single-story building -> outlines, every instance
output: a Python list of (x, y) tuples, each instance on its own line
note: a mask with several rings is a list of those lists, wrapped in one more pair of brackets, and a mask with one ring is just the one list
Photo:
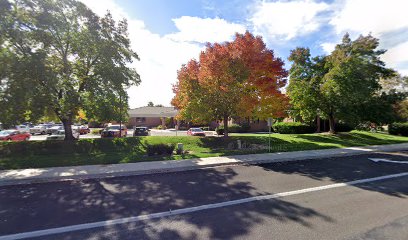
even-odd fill
[(152, 127), (156, 127), (160, 125), (166, 125), (166, 119), (171, 119), (169, 120), (172, 124), (176, 124), (175, 117), (178, 112), (174, 107), (138, 107), (140, 108), (130, 109), (128, 112), (129, 118), (128, 125), (133, 127), (140, 126)]

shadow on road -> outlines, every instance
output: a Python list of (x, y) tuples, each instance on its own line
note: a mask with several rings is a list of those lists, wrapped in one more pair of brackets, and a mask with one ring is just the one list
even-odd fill
[[(73, 181), (56, 183), (38, 184), (27, 186), (12, 186), (0, 188), (0, 218), (8, 220), (0, 222), (0, 235), (58, 227), (84, 223), (101, 221), (167, 211), (177, 209), (227, 201), (272, 193), (257, 190), (251, 183), (237, 179), (238, 173), (232, 168), (218, 168), (202, 171), (196, 171), (192, 174), (182, 172), (169, 174), (96, 180)], [(303, 226), (313, 227), (308, 219), (318, 218), (331, 222), (331, 218), (309, 208), (304, 207), (279, 199), (265, 201), (208, 210), (191, 214), (183, 214), (168, 218), (152, 220), (147, 223), (138, 222), (134, 223), (108, 226), (103, 229), (85, 231), (87, 236), (96, 239), (121, 239), (128, 238), (129, 229), (134, 229), (133, 239), (187, 239), (202, 238), (194, 234), (198, 232), (205, 232), (205, 238), (216, 239), (232, 238), (236, 236), (245, 236), (255, 224), (261, 224), (266, 217), (275, 219), (282, 222), (294, 222)], [(77, 236), (78, 232), (60, 235), (57, 239), (84, 239), (83, 235)], [(169, 224), (162, 224), (175, 218), (179, 224), (184, 225), (189, 233)], [(221, 215), (223, 219), (213, 219)]]
[[(317, 159), (310, 161), (303, 161), (295, 163), (285, 163), (265, 164), (259, 165), (268, 171), (289, 174), (297, 174), (317, 180), (329, 180), (338, 183), (342, 183), (362, 179), (371, 178), (405, 172), (408, 172), (408, 164), (382, 163), (375, 163), (369, 160), (369, 158), (384, 158), (402, 161), (408, 161), (408, 155), (404, 155), (392, 153), (377, 153), (354, 156), (346, 157), (341, 157), (325, 159)], [(383, 188), (380, 186), (381, 182), (375, 182), (371, 183), (354, 185), (356, 187), (372, 191), (375, 191), (394, 196), (404, 198), (408, 197), (408, 187), (404, 189), (399, 189)]]

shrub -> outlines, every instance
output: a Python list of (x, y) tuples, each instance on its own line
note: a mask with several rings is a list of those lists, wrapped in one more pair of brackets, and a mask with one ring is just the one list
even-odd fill
[[(241, 124), (243, 125), (235, 124), (230, 124), (232, 125), (228, 125), (228, 132), (231, 133), (241, 133), (248, 132), (249, 128), (250, 128), (249, 124)], [(224, 133), (224, 127), (223, 125), (219, 125), (221, 126), (217, 127), (215, 131), (216, 131), (218, 135), (223, 135)]]
[(388, 128), (389, 134), (396, 135), (408, 136), (408, 123), (406, 122), (404, 123), (394, 123), (390, 124)]
[(297, 122), (278, 122), (274, 124), (273, 125), (273, 130), (278, 133), (285, 134), (299, 134), (312, 133), (316, 131), (316, 128), (313, 126), (308, 125), (303, 123)]
[(338, 132), (349, 132), (355, 129), (350, 125), (346, 123), (336, 123), (335, 126), (335, 130)]
[(22, 155), (26, 156), (37, 155), (62, 154), (77, 154), (88, 153), (117, 152), (132, 151), (136, 148), (141, 145), (141, 139), (136, 137), (130, 137), (126, 138), (118, 138), (82, 139), (78, 141), (39, 141), (17, 142), (4, 143), (0, 144), (0, 156), (7, 156)]
[(98, 135), (100, 135), (102, 130), (104, 129), (92, 129), (91, 132), (91, 134)]
[(175, 146), (174, 144), (154, 144), (152, 145), (147, 145), (146, 147), (146, 151), (148, 156), (158, 155), (162, 155), (167, 154), (165, 155), (170, 155), (173, 153)]

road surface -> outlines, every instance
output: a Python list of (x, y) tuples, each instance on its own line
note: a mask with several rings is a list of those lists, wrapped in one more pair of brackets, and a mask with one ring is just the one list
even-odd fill
[(32, 239), (250, 239), (408, 239), (408, 164), (400, 164), (372, 161), (368, 158), (378, 158), (396, 161), (408, 161), (408, 152), (397, 152), (393, 153), (375, 153), (351, 157), (323, 159), (279, 164), (267, 164), (256, 166), (228, 166), (185, 172), (88, 180), (83, 180), (0, 187), (0, 239), (13, 239), (26, 237)]

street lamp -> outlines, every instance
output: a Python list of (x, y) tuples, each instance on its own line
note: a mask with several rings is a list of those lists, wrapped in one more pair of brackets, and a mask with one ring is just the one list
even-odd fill
[(317, 120), (316, 118), (317, 126), (317, 133), (320, 133), (321, 132), (320, 125), (320, 110), (318, 107), (316, 111), (317, 115)]
[(120, 127), (119, 132), (119, 136), (121, 139), (122, 135), (122, 98), (120, 92), (119, 93), (119, 101), (120, 105), (119, 114), (120, 112), (119, 119), (120, 117), (119, 121), (120, 119), (119, 123)]

